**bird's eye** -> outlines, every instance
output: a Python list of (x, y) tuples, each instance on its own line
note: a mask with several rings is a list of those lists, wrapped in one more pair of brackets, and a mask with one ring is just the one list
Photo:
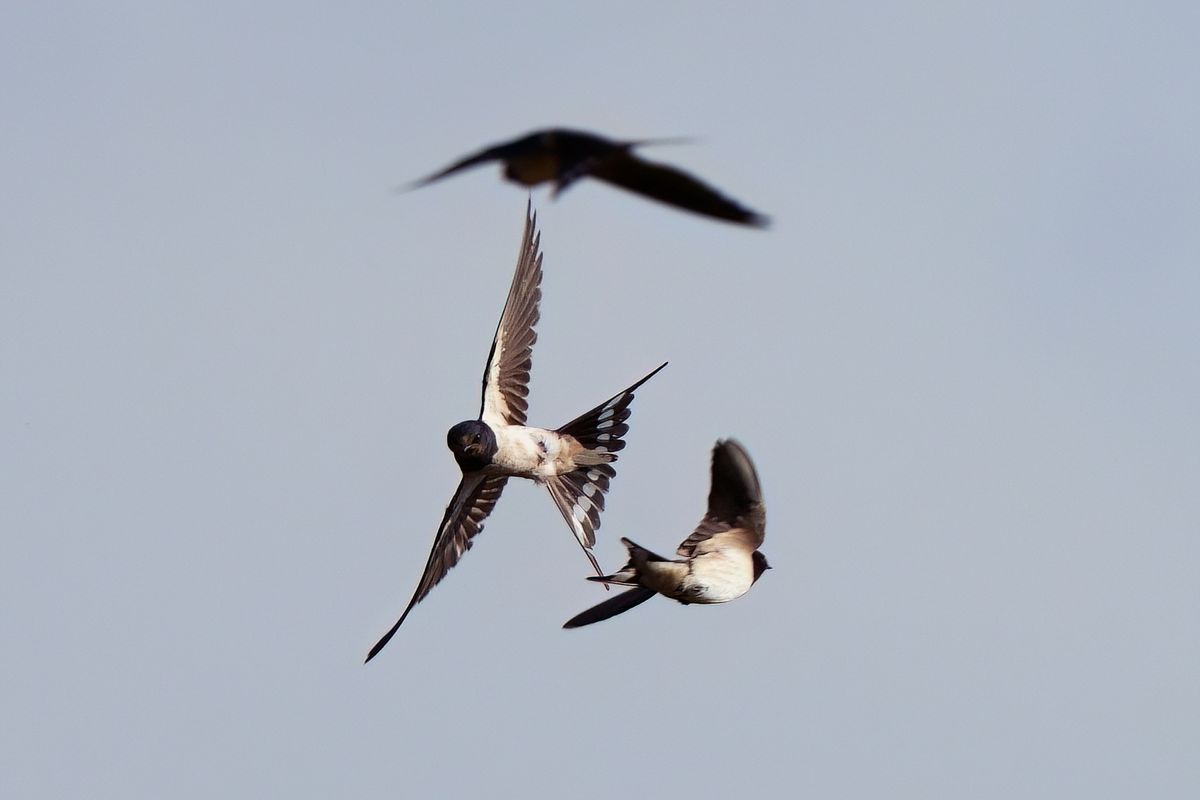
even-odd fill
[(475, 443), (479, 443), (480, 441), (480, 435), (477, 433), (473, 435), (472, 442)]

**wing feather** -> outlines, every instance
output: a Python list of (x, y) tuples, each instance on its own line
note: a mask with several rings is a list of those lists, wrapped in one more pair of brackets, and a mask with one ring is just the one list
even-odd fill
[(745, 449), (735, 440), (730, 439), (717, 442), (713, 449), (712, 468), (712, 480), (706, 513), (693, 533), (681, 543), (676, 552), (682, 557), (689, 558), (734, 544), (754, 550), (761, 546), (765, 536), (765, 512), (759, 480), (754, 465)]
[(717, 190), (685, 172), (672, 167), (642, 159), (630, 153), (624, 156), (605, 159), (591, 166), (587, 174), (597, 179), (669, 205), (718, 219), (765, 228), (769, 223), (768, 218), (749, 209), (722, 194)]
[(502, 160), (509, 157), (513, 143), (505, 143), (482, 149), (430, 175), (410, 183), (404, 188), (413, 189), (425, 186), (457, 173), (491, 161)]
[(536, 214), (531, 211), (531, 200), (527, 208), (525, 230), (512, 283), (492, 344), (483, 378), (480, 419), (493, 427), (525, 424), (528, 405), (527, 401), (533, 346), (537, 340), (535, 327), (540, 318), (539, 305), (541, 296), (542, 256), (540, 249), (540, 234), (536, 228)]
[(652, 597), (656, 594), (655, 590), (638, 587), (621, 593), (602, 602), (582, 612), (566, 622), (563, 627), (568, 629), (580, 627), (608, 619), (639, 605)]
[(479, 472), (463, 477), (445, 513), (432, 547), (426, 566), (416, 589), (408, 605), (399, 619), (392, 627), (373, 647), (366, 658), (368, 662), (377, 655), (395, 634), (410, 612), (445, 576), (471, 546), (473, 537), (482, 531), (486, 519), (493, 509), (507, 481), (507, 477), (501, 476), (486, 477)]

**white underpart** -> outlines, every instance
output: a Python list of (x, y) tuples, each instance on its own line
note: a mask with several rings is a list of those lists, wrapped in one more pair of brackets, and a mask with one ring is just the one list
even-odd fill
[[(754, 582), (752, 557), (747, 551), (739, 549), (723, 549), (694, 557), (691, 561), (691, 572), (679, 587), (677, 598), (697, 603), (722, 603), (736, 599), (746, 593)], [(691, 595), (688, 590), (695, 585), (704, 589), (699, 596)]]
[(566, 456), (563, 440), (557, 433), (544, 429), (521, 426), (492, 426), (497, 440), (498, 451), (493, 458), (492, 471), (501, 474), (524, 477), (539, 481), (565, 473), (574, 468), (574, 462)]

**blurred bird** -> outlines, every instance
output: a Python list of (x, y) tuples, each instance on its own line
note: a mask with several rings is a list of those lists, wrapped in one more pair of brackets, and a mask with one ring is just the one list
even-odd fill
[(488, 147), (412, 184), (408, 188), (419, 188), (453, 174), (490, 161), (503, 161), (505, 178), (529, 187), (548, 181), (554, 181), (553, 195), (557, 196), (580, 178), (591, 177), (672, 206), (703, 215), (736, 223), (765, 227), (769, 224), (768, 218), (742, 206), (696, 178), (678, 169), (642, 159), (633, 152), (635, 147), (679, 140), (615, 141), (590, 133), (565, 129), (547, 129), (534, 132), (509, 142)]
[(584, 611), (564, 624), (564, 628), (576, 628), (604, 620), (633, 608), (659, 593), (683, 603), (723, 603), (742, 597), (770, 566), (759, 549), (765, 537), (765, 511), (758, 477), (749, 455), (737, 441), (730, 439), (716, 442), (712, 458), (712, 479), (707, 512), (694, 532), (675, 551), (681, 559), (671, 560), (661, 557), (625, 538), (620, 541), (629, 549), (629, 562), (614, 575), (588, 578), (603, 583), (636, 587)]
[(624, 448), (634, 391), (664, 367), (665, 363), (604, 403), (563, 426), (553, 430), (525, 426), (532, 348), (537, 338), (534, 328), (539, 319), (541, 268), (540, 238), (530, 204), (516, 270), (485, 367), (480, 418), (462, 422), (450, 428), (446, 441), (462, 472), (461, 480), (439, 526), (425, 570), (412, 597), (401, 617), (370, 651), (365, 661), (370, 661), (390, 640), (410, 612), (461, 558), (485, 524), (509, 477), (525, 477), (545, 486), (597, 573), (603, 574), (591, 550), (614, 469), (618, 451)]

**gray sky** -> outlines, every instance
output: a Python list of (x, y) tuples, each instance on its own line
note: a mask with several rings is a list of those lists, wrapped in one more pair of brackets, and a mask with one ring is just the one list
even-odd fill
[[(1200, 793), (1200, 425), (1200, 124), (1195, 4), (761, 4), (440, 5), (168, 4), (115, 2), (10, 8), (0, 29), (0, 260), (0, 474), (1, 796), (26, 798), (572, 796), (1191, 798)], [(713, 439), (735, 434), (756, 458), (768, 503), (768, 573), (747, 597), (721, 607), (684, 607), (659, 599), (595, 628), (563, 632), (560, 623), (604, 596), (544, 490), (512, 483), (475, 547), (368, 668), (360, 660), (407, 602), (458, 476), (444, 431), (478, 412), (478, 380), (515, 260), (526, 196), (487, 168), (408, 195), (390, 191), (477, 147), (551, 123), (631, 137), (689, 135), (700, 141), (646, 152), (693, 171), (776, 221), (768, 233), (709, 222), (585, 182), (556, 202), (536, 191), (547, 273), (531, 391), (531, 422), (557, 427), (669, 358), (672, 365), (640, 391), (596, 552), (605, 566), (621, 564), (620, 535), (670, 551), (702, 514)]]

